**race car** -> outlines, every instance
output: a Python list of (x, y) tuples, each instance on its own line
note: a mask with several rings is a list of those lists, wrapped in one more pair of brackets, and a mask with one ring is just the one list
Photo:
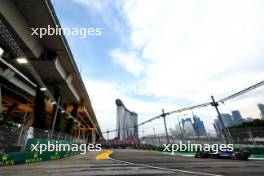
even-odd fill
[(225, 159), (232, 159), (234, 154), (234, 152), (233, 151), (223, 150), (221, 151), (219, 151), (215, 153), (210, 153), (210, 158)]
[(219, 151), (215, 153), (212, 153), (204, 151), (199, 152), (195, 154), (195, 158), (207, 158), (224, 159), (231, 159), (242, 160), (246, 160), (250, 157), (250, 153), (245, 149), (241, 149), (239, 152), (235, 152), (226, 150)]
[(250, 152), (249, 151), (245, 149), (241, 149), (239, 152), (234, 152), (233, 157), (233, 159), (242, 160), (248, 160), (248, 159), (250, 156)]
[(195, 158), (209, 158), (210, 154), (210, 153), (206, 151), (203, 151), (195, 153)]

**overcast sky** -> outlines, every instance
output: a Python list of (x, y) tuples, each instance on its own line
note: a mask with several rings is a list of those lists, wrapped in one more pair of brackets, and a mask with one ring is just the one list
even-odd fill
[[(62, 0), (57, 0), (53, 2), (60, 21), (63, 27), (102, 27), (102, 35), (89, 37), (84, 39), (74, 36), (66, 36), (85, 83), (102, 130), (116, 128), (116, 114), (115, 99), (120, 98), (129, 109), (139, 113), (139, 123), (161, 113), (161, 107), (168, 111), (209, 101), (212, 94), (218, 99), (258, 82), (264, 80), (264, 9), (264, 1), (248, 0), (127, 0), (70, 0), (66, 2)], [(259, 118), (259, 112), (256, 106), (257, 103), (264, 103), (264, 88), (260, 88), (255, 91), (236, 100), (220, 107), (221, 112), (229, 112), (235, 109), (239, 109), (244, 117)], [(212, 123), (216, 115), (212, 107), (193, 111), (205, 122), (208, 131), (213, 130)], [(177, 115), (168, 118), (169, 128), (173, 127), (177, 122)], [(154, 126), (162, 132), (162, 121), (155, 121), (148, 128)], [(186, 118), (192, 112), (186, 112)]]

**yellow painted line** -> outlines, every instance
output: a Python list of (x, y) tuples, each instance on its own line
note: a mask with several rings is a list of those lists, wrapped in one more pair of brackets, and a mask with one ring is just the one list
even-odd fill
[(109, 155), (110, 155), (114, 152), (110, 150), (105, 150), (107, 151), (104, 151), (96, 155), (96, 160), (105, 160), (109, 159)]

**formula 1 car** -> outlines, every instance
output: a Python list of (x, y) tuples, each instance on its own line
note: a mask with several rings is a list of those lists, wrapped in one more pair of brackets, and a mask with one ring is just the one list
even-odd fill
[(234, 154), (234, 152), (232, 151), (222, 150), (224, 151), (219, 151), (215, 153), (210, 153), (210, 158), (223, 159), (232, 159)]
[(248, 160), (248, 159), (250, 156), (250, 152), (245, 149), (243, 149), (238, 152), (234, 152), (233, 157), (233, 159), (242, 160)]
[(231, 159), (242, 160), (246, 160), (250, 157), (250, 153), (246, 150), (245, 149), (241, 149), (239, 152), (235, 152), (226, 150), (219, 151), (215, 153), (211, 153), (206, 151), (202, 151), (195, 154), (195, 158), (207, 158), (224, 159)]
[(210, 154), (210, 153), (206, 151), (203, 151), (195, 153), (195, 158), (209, 158)]

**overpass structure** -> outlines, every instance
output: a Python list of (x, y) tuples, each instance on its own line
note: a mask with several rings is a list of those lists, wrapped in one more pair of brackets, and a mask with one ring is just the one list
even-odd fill
[(82, 133), (92, 134), (91, 140), (94, 141), (102, 136), (89, 96), (64, 35), (46, 35), (41, 38), (32, 34), (32, 28), (47, 28), (48, 25), (53, 28), (60, 27), (59, 21), (56, 15), (50, 0), (0, 0), (0, 49), (1, 53), (0, 62), (0, 110), (2, 122), (11, 118), (24, 121), (26, 127), (49, 129), (61, 132), (64, 132), (78, 136)]

